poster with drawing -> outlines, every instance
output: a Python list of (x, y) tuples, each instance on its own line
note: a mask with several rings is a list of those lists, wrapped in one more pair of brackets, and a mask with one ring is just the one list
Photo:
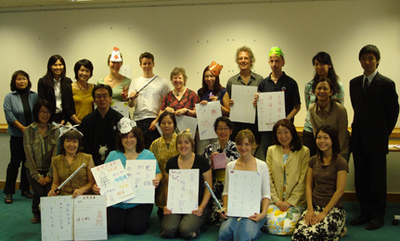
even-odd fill
[(168, 189), (167, 208), (171, 210), (173, 214), (191, 214), (193, 210), (198, 209), (199, 177), (199, 169), (169, 169)]
[(98, 166), (92, 168), (91, 170), (95, 179), (96, 183), (100, 188), (100, 195), (106, 195), (107, 201), (107, 207), (132, 198), (134, 197), (134, 191), (132, 185), (124, 168), (121, 162), (118, 158), (117, 160)]
[(41, 221), (41, 231), (42, 241), (67, 240), (74, 240), (73, 233), (73, 207), (74, 199), (70, 196), (55, 196), (53, 197), (40, 197)]
[(197, 118), (181, 115), (180, 117), (176, 116), (177, 127), (179, 131), (184, 131), (188, 129), (189, 129), (194, 139), (195, 137), (197, 125)]
[(258, 127), (259, 131), (272, 131), (274, 124), (281, 119), (286, 118), (285, 106), (284, 91), (278, 91), (276, 92), (260, 93), (258, 102), (257, 106), (258, 120)]
[(125, 169), (130, 180), (134, 191), (135, 197), (124, 202), (127, 203), (138, 203), (136, 204), (145, 203), (154, 203), (155, 193), (155, 188), (153, 184), (153, 179), (155, 179), (156, 173), (156, 162), (155, 158), (154, 160), (127, 160), (126, 163)]
[(222, 116), (220, 101), (212, 101), (205, 105), (199, 104), (195, 105), (197, 116), (199, 130), (199, 134), (200, 140), (204, 140), (208, 139), (217, 138), (217, 136), (214, 130), (214, 123), (217, 118)]
[(110, 106), (115, 110), (120, 113), (125, 117), (129, 118), (129, 109), (128, 102), (112, 102)]
[(232, 170), (229, 174), (229, 181), (228, 204), (228, 211), (227, 215), (233, 217), (248, 217), (256, 213), (260, 213), (261, 197), (261, 176), (257, 172), (251, 171), (242, 171)]
[(74, 201), (74, 240), (107, 240), (107, 224), (106, 201), (106, 197), (102, 195), (85, 195), (81, 196), (77, 196)]
[(257, 86), (232, 85), (232, 95), (231, 99), (234, 101), (234, 105), (230, 107), (230, 121), (255, 124), (255, 118), (256, 110), (254, 106), (253, 107), (254, 96), (257, 92)]

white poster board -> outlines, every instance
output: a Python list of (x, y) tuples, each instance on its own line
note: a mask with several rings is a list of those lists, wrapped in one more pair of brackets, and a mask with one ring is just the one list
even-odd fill
[(213, 102), (208, 102), (206, 105), (198, 104), (195, 105), (196, 110), (199, 129), (199, 134), (200, 140), (204, 140), (208, 139), (217, 138), (217, 136), (214, 130), (214, 123), (217, 118), (222, 116), (220, 101), (211, 101)]
[(128, 102), (112, 102), (110, 106), (115, 110), (120, 113), (125, 117), (129, 118), (129, 109)]
[(257, 86), (234, 85), (232, 85), (232, 95), (231, 99), (234, 101), (234, 105), (230, 107), (230, 121), (255, 124), (255, 118), (256, 110), (254, 106), (253, 107), (254, 96), (257, 92)]
[(260, 93), (259, 98), (257, 105), (258, 121), (258, 131), (272, 131), (274, 124), (281, 119), (286, 118), (285, 106), (284, 91), (278, 91), (274, 92)]
[(252, 215), (260, 213), (261, 197), (261, 176), (257, 172), (251, 171), (244, 171), (232, 170), (229, 174), (229, 180), (228, 203), (228, 211), (227, 215), (233, 217), (248, 217)]
[(198, 191), (199, 183), (199, 169), (170, 169), (169, 172), (168, 189), (167, 208), (171, 210), (173, 214), (191, 214), (193, 210), (198, 209), (198, 199), (199, 189)]
[(155, 158), (154, 160), (127, 160), (125, 168), (129, 179), (130, 179), (132, 186), (134, 190), (135, 197), (124, 202), (127, 203), (138, 203), (136, 204), (145, 203), (154, 203), (155, 193), (155, 188), (153, 184), (153, 179), (155, 179), (156, 173), (156, 162)]
[[(132, 79), (132, 66), (130, 65), (122, 65), (119, 72), (121, 75), (125, 76), (130, 79)], [(125, 88), (128, 87), (130, 86), (125, 86)]]
[(107, 207), (111, 206), (120, 202), (125, 201), (134, 197), (134, 191), (132, 187), (131, 183), (125, 170), (120, 160), (117, 160), (94, 167), (91, 170), (95, 179), (96, 183), (100, 188), (100, 195), (106, 195), (107, 201)]
[(107, 222), (106, 201), (106, 197), (102, 195), (86, 195), (82, 196), (77, 196), (74, 201), (74, 240), (107, 240)]
[(41, 211), (41, 217), (42, 241), (69, 240), (74, 240), (73, 233), (73, 205), (74, 201), (72, 196), (55, 196), (53, 197), (41, 197), (40, 205)]
[(175, 116), (176, 118), (177, 123), (177, 127), (179, 131), (184, 131), (188, 129), (190, 129), (190, 132), (192, 135), (194, 139), (195, 137), (197, 125), (197, 118), (182, 115), (180, 116)]

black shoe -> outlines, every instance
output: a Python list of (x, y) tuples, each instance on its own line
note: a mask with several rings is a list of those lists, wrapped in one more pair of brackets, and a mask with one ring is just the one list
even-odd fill
[(384, 223), (383, 220), (377, 219), (373, 219), (366, 225), (366, 229), (369, 230), (374, 230), (378, 229), (382, 226), (383, 226)]
[(21, 191), (21, 196), (25, 196), (27, 198), (33, 198), (33, 194), (29, 191), (31, 190), (27, 190), (22, 192)]
[(359, 216), (355, 219), (350, 222), (351, 225), (360, 225), (365, 224), (371, 221), (371, 218), (369, 218), (365, 216), (359, 215), (361, 216)]
[(5, 203), (7, 204), (11, 204), (13, 202), (12, 195), (13, 194), (6, 194), (4, 198)]

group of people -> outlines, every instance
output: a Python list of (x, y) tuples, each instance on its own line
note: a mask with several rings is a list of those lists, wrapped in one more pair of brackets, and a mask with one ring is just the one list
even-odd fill
[[(183, 68), (174, 68), (170, 76), (173, 90), (165, 79), (153, 73), (154, 56), (147, 52), (140, 55), (139, 63), (144, 75), (132, 81), (119, 73), (124, 58), (117, 47), (106, 59), (111, 73), (94, 85), (87, 82), (93, 74), (93, 64), (84, 58), (74, 65), (76, 83), (66, 77), (65, 59), (58, 55), (51, 56), (47, 65), (47, 74), (38, 81), (38, 94), (32, 91), (29, 75), (21, 70), (14, 72), (11, 81), (11, 92), (5, 97), (4, 108), (10, 139), (11, 160), (8, 166), (4, 202), (11, 205), (19, 166), (22, 161), (20, 188), (22, 195), (32, 199), (32, 223), (40, 223), (40, 196), (101, 194), (89, 168), (119, 159), (125, 167), (126, 160), (157, 159), (156, 178), (152, 181), (156, 191), (155, 201), (162, 226), (161, 236), (167, 238), (180, 236), (186, 239), (197, 237), (203, 223), (208, 221), (220, 227), (219, 240), (255, 240), (263, 230), (275, 235), (293, 235), (292, 240), (337, 239), (346, 233), (344, 208), (342, 198), (346, 181), (350, 151), (354, 159), (356, 192), (361, 208), (361, 215), (350, 223), (354, 225), (367, 224), (366, 229), (373, 230), (382, 227), (386, 201), (386, 159), (388, 139), (397, 121), (399, 110), (398, 98), (394, 82), (377, 71), (381, 54), (375, 45), (365, 45), (360, 52), (358, 57), (365, 74), (350, 80), (350, 95), (354, 113), (351, 139), (347, 129), (348, 125), (347, 113), (344, 107), (344, 89), (334, 70), (332, 60), (328, 53), (320, 52), (312, 58), (312, 63), (315, 68), (315, 76), (304, 88), (307, 112), (302, 141), (298, 135), (293, 121), (301, 106), (298, 84), (282, 70), (286, 60), (280, 47), (272, 47), (269, 54), (270, 75), (265, 79), (251, 70), (256, 58), (250, 48), (243, 46), (237, 50), (236, 59), (240, 72), (228, 80), (226, 90), (220, 83), (221, 64), (213, 62), (204, 69), (201, 88), (196, 93), (186, 87), (187, 75)], [(235, 104), (232, 95), (232, 85), (258, 86), (258, 93), (254, 95), (253, 106), (258, 106), (259, 92), (284, 91), (286, 118), (278, 121), (270, 132), (259, 132), (256, 124), (234, 122), (229, 119), (230, 107)], [(257, 172), (261, 177), (261, 211), (247, 218), (228, 217), (229, 176), (232, 170)], [(195, 169), (199, 171), (198, 208), (190, 214), (174, 214), (167, 208), (168, 178), (170, 169)], [(123, 233), (140, 234), (147, 230), (153, 205), (120, 203), (107, 208), (108, 230), (110, 234)], [(186, 115), (196, 117), (195, 103), (206, 105), (211, 101), (220, 101), (222, 116), (213, 123), (217, 139), (203, 141), (186, 130), (176, 134), (176, 116)], [(131, 122), (109, 106), (114, 102), (123, 102), (135, 108)], [(223, 152), (227, 163), (226, 169), (214, 169), (214, 157)], [(86, 164), (74, 178), (59, 190), (58, 186), (82, 164)], [(219, 202), (224, 205), (222, 211), (213, 200), (203, 181), (208, 181)], [(155, 128), (158, 122), (162, 134)], [(30, 192), (29, 183), (34, 193)]]

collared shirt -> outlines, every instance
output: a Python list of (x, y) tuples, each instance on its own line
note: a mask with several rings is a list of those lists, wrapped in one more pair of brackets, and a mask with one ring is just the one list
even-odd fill
[(322, 111), (320, 107), (317, 102), (313, 103), (309, 108), (310, 120), (313, 127), (314, 134), (320, 127), (324, 125), (328, 125), (334, 128), (338, 131), (339, 135), (339, 141), (341, 152), (339, 153), (344, 154), (349, 153), (349, 144), (350, 136), (348, 130), (348, 119), (346, 110), (344, 106), (337, 102), (330, 101), (327, 107)]
[(61, 96), (61, 76), (58, 80), (54, 79), (53, 78), (54, 84), (54, 89), (56, 105), (56, 113), (62, 113)]
[[(24, 126), (26, 127), (27, 125), (24, 114), (23, 104), (19, 94), (16, 90), (12, 92), (7, 94), (4, 100), (3, 105), (5, 116), (8, 126), (7, 133), (12, 136), (19, 137), (23, 137), (23, 133), (19, 129), (12, 125), (13, 122), (18, 121)], [(29, 93), (29, 105), (32, 111), (34, 105), (38, 99), (37, 93), (30, 90)], [(32, 112), (32, 120), (34, 119)]]
[(232, 92), (231, 94), (232, 89), (232, 85), (241, 85), (254, 86), (258, 86), (263, 79), (264, 78), (260, 75), (253, 72), (250, 73), (250, 78), (247, 84), (245, 84), (244, 80), (241, 78), (240, 73), (239, 73), (235, 75), (230, 78), (229, 79), (227, 83), (226, 88), (230, 98), (232, 97)]
[(58, 141), (59, 137), (59, 132), (58, 125), (54, 123), (48, 123), (48, 128), (43, 138), (38, 130), (37, 126), (37, 122), (34, 122), (26, 128), (24, 132), (23, 142), (24, 144), (24, 149), (26, 157), (26, 161), (25, 165), (29, 170), (31, 177), (36, 181), (43, 176), (38, 172), (48, 171), (47, 176), (52, 177), (52, 173), (50, 169), (51, 165), (51, 158), (57, 154)]
[(372, 80), (373, 80), (376, 75), (378, 71), (378, 69), (376, 69), (371, 75), (367, 76), (364, 74), (363, 75), (363, 88), (364, 86), (364, 81), (366, 77), (368, 80), (368, 86), (370, 85)]

